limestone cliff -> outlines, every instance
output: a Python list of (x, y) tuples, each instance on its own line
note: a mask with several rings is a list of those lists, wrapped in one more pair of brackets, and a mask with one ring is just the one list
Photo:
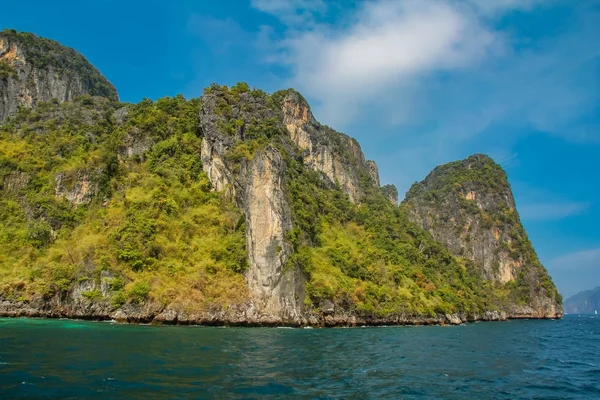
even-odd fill
[(299, 93), (289, 89), (282, 102), (283, 122), (294, 144), (303, 151), (304, 163), (310, 168), (323, 173), (332, 184), (338, 184), (344, 192), (348, 194), (352, 202), (357, 203), (364, 194), (364, 189), (361, 185), (361, 178), (371, 179), (369, 184), (379, 187), (379, 177), (377, 165), (373, 160), (366, 161), (364, 155), (358, 142), (354, 139), (334, 131), (329, 127), (319, 124), (315, 119), (306, 100)]
[(13, 30), (4, 30), (0, 35), (0, 121), (16, 113), (18, 107), (34, 107), (40, 102), (55, 99), (60, 102), (69, 101), (78, 96), (86, 94), (105, 97), (114, 100), (118, 100), (117, 93), (114, 87), (81, 55), (74, 50), (63, 46), (54, 41), (38, 37), (29, 33), (19, 33)]
[(528, 307), (514, 307), (513, 313), (548, 315), (563, 314), (559, 296), (546, 271), (540, 263), (520, 221), (511, 189), (504, 170), (488, 156), (478, 154), (461, 161), (454, 162), (437, 167), (421, 182), (413, 184), (403, 203), (410, 219), (431, 233), (435, 239), (444, 245), (455, 254), (476, 262), (486, 279), (495, 283), (519, 286), (519, 301), (523, 301)]
[(367, 188), (379, 188), (379, 177), (376, 162), (367, 161), (358, 143), (354, 140), (318, 123), (313, 116), (306, 100), (294, 90), (285, 90), (270, 96), (260, 91), (252, 91), (243, 83), (229, 89), (215, 85), (207, 89), (201, 99), (200, 132), (203, 138), (201, 155), (203, 168), (216, 191), (223, 192), (245, 211), (247, 232), (247, 248), (249, 255), (249, 269), (246, 276), (253, 298), (253, 305), (257, 312), (286, 321), (300, 321), (303, 315), (305, 276), (294, 262), (287, 262), (294, 251), (287, 237), (295, 227), (288, 201), (290, 197), (285, 185), (286, 166), (276, 145), (285, 152), (301, 159), (305, 167), (319, 173), (326, 187), (340, 189), (354, 203), (360, 202)]
[(300, 321), (303, 313), (304, 285), (304, 278), (297, 268), (286, 268), (286, 264), (293, 250), (286, 236), (292, 229), (292, 220), (285, 192), (285, 165), (279, 152), (273, 148), (267, 148), (258, 152), (250, 164), (245, 194), (246, 235), (249, 260), (249, 269), (247, 273), (249, 287), (254, 299), (254, 307), (260, 312), (279, 317), (284, 321)]
[(134, 322), (264, 325), (356, 326), (366, 324), (452, 324), (480, 320), (501, 320), (512, 317), (554, 318), (561, 315), (558, 293), (536, 256), (521, 225), (505, 175), (489, 158), (479, 156), (436, 169), (423, 183), (415, 185), (401, 208), (394, 185), (381, 186), (377, 164), (366, 159), (357, 141), (316, 121), (306, 100), (292, 88), (270, 94), (242, 83), (230, 87), (211, 84), (200, 98), (186, 100), (182, 95), (132, 104), (118, 104), (115, 89), (82, 56), (58, 43), (6, 30), (0, 36), (0, 120), (15, 113), (0, 129), (0, 315), (92, 318)]
[(57, 174), (55, 180), (56, 182), (55, 191), (57, 198), (63, 198), (76, 205), (86, 204), (92, 201), (97, 195), (99, 191), (99, 185), (100, 177), (103, 172), (101, 168), (99, 168), (93, 171), (76, 171), (76, 176), (68, 176), (71, 174), (61, 173)]
[(392, 204), (397, 205), (399, 200), (398, 195), (398, 191), (395, 185), (389, 184), (382, 186), (381, 189), (382, 193), (389, 199)]
[[(273, 146), (253, 148), (252, 141), (257, 130), (272, 128), (274, 135), (283, 128), (278, 125), (278, 110), (268, 106), (267, 98), (254, 97), (248, 92), (240, 93), (238, 101), (244, 102), (243, 107), (224, 105), (225, 100), (220, 93), (207, 91), (201, 100), (203, 105), (200, 117), (200, 132), (203, 137), (201, 151), (202, 165), (215, 190), (225, 192), (245, 213), (248, 266), (246, 277), (252, 298), (252, 303), (249, 313), (262, 320), (276, 322), (299, 323), (302, 317), (303, 293), (303, 276), (296, 267), (286, 268), (286, 264), (293, 248), (285, 236), (292, 230), (292, 219), (285, 191), (285, 176), (286, 166), (279, 151)], [(236, 122), (233, 128), (226, 125), (232, 120)]]

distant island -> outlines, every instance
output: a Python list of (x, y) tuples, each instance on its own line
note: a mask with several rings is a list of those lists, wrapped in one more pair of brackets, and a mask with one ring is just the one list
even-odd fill
[(600, 286), (594, 289), (580, 292), (568, 298), (564, 303), (564, 311), (569, 314), (597, 314), (600, 310)]
[(120, 103), (115, 87), (81, 55), (55, 41), (8, 29), (0, 33), (0, 316), (91, 318), (140, 323), (269, 326), (339, 326), (413, 324), (459, 324), (467, 321), (562, 317), (562, 299), (534, 250), (521, 223), (505, 171), (488, 156), (479, 154), (435, 168), (423, 181), (414, 184), (400, 204), (394, 185), (381, 186), (376, 162), (366, 159), (357, 141), (315, 120), (306, 99), (292, 88), (270, 94), (241, 82), (231, 87), (213, 84), (192, 100), (179, 95), (135, 104)]

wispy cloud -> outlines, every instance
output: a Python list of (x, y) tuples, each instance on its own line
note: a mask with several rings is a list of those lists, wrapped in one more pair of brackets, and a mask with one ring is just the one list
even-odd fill
[(491, 154), (492, 158), (494, 158), (496, 162), (500, 165), (505, 169), (518, 164), (518, 160), (519, 154), (515, 152), (511, 153), (506, 153), (502, 154), (499, 156), (494, 156), (494, 154)]
[[(385, 97), (392, 87), (409, 89), (415, 78), (424, 73), (466, 68), (492, 51), (495, 44), (495, 37), (486, 27), (482, 26), (469, 8), (459, 9), (451, 3), (431, 0), (383, 1), (364, 2), (347, 21), (337, 25), (315, 24), (308, 30), (290, 26), (283, 37), (274, 38), (274, 48), (278, 49), (279, 61), (289, 67), (293, 74), (291, 84), (319, 102), (322, 112), (333, 125), (348, 122), (348, 116), (357, 116), (362, 105)], [(287, 19), (289, 8), (282, 14), (274, 13)], [(401, 105), (405, 107), (411, 103), (406, 101)]]
[(547, 263), (547, 267), (558, 287), (566, 298), (581, 291), (591, 289), (600, 285), (600, 247), (591, 249), (569, 253), (551, 260)]
[(552, 0), (472, 0), (466, 1), (444, 0), (379, 0), (360, 2), (354, 12), (336, 23), (325, 23), (313, 18), (309, 25), (290, 24), (290, 15), (295, 12), (305, 18), (324, 12), (324, 2), (301, 0), (287, 2), (272, 0), (255, 0), (254, 4), (262, 10), (279, 17), (287, 28), (282, 35), (272, 35), (270, 48), (275, 50), (267, 58), (289, 68), (292, 76), (288, 84), (297, 88), (317, 102), (316, 113), (333, 126), (345, 127), (367, 114), (400, 126), (430, 124), (428, 134), (434, 137), (464, 140), (484, 131), (497, 121), (509, 121), (563, 136), (575, 141), (600, 141), (600, 132), (587, 124), (577, 124), (578, 120), (594, 113), (600, 100), (600, 80), (596, 70), (600, 47), (585, 38), (600, 36), (600, 10), (583, 5), (576, 22), (569, 33), (541, 40), (532, 46), (494, 23), (508, 12), (519, 10), (525, 12), (556, 3)]
[(328, 7), (324, 0), (252, 0), (251, 3), (253, 7), (263, 12), (271, 14), (281, 19), (285, 23), (291, 26), (301, 24), (305, 26), (312, 23), (316, 15), (326, 12)]
[(486, 0), (467, 0), (482, 13), (488, 15), (496, 15), (507, 11), (518, 10), (530, 10), (538, 6), (552, 3), (554, 0), (492, 0), (494, 1)]
[[(600, 45), (589, 38), (600, 37), (600, 8), (594, 6), (594, 1), (581, 1), (574, 5), (567, 0), (377, 0), (352, 2), (358, 6), (338, 13), (330, 10), (337, 2), (318, 2), (312, 9), (309, 2), (298, 0), (290, 2), (269, 0), (273, 3), (286, 5), (285, 11), (272, 5), (260, 9), (279, 18), (284, 28), (262, 28), (263, 60), (284, 68), (282, 87), (295, 87), (311, 100), (316, 117), (323, 122), (357, 136), (365, 148), (364, 125), (368, 119), (370, 132), (385, 131), (403, 139), (391, 155), (389, 143), (393, 138), (368, 135), (377, 154), (382, 178), (396, 184), (400, 192), (406, 191), (412, 182), (422, 178), (433, 166), (467, 156), (472, 151), (510, 155), (525, 131), (537, 130), (575, 142), (600, 143), (600, 126), (593, 122), (600, 109)], [(568, 3), (573, 14), (563, 26), (531, 39), (527, 30), (516, 32), (517, 27), (505, 24), (509, 13), (522, 13), (521, 19), (534, 12), (542, 12)], [(294, 11), (311, 21), (306, 24), (293, 23), (288, 15)], [(500, 160), (509, 168), (519, 161), (515, 159)]]
[(572, 270), (578, 270), (597, 269), (600, 273), (600, 248), (595, 249), (585, 250), (572, 253), (556, 258), (550, 262), (551, 265), (557, 268)]
[(532, 221), (547, 221), (558, 220), (578, 215), (584, 214), (590, 207), (592, 203), (582, 202), (574, 202), (568, 201), (566, 202), (554, 202), (528, 203), (519, 205), (519, 213), (522, 219)]

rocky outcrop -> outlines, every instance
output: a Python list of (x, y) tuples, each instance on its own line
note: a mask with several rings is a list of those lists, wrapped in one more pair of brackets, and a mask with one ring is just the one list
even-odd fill
[[(201, 156), (204, 170), (216, 191), (224, 191), (245, 213), (248, 260), (248, 270), (245, 276), (253, 299), (247, 311), (253, 320), (265, 320), (274, 323), (299, 323), (302, 316), (304, 278), (296, 266), (288, 265), (287, 261), (293, 250), (285, 235), (293, 228), (290, 209), (285, 192), (285, 176), (286, 166), (279, 151), (271, 146), (257, 149), (251, 158), (232, 159), (231, 154), (243, 138), (244, 130), (240, 129), (231, 135), (222, 132), (222, 125), (225, 119), (218, 112), (218, 98), (209, 94), (203, 97), (203, 104), (200, 120), (200, 127), (203, 138), (201, 149)], [(235, 114), (233, 118), (251, 123), (250, 118), (259, 113), (270, 119), (274, 113), (268, 110), (266, 103), (259, 102), (247, 93), (243, 94), (255, 113), (247, 113), (240, 109), (234, 110)]]
[(296, 321), (301, 319), (304, 294), (304, 278), (297, 268), (286, 264), (293, 251), (291, 244), (286, 240), (286, 234), (292, 230), (292, 219), (285, 192), (285, 165), (279, 152), (272, 147), (259, 151), (250, 164), (248, 171), (248, 180), (245, 193), (245, 209), (247, 233), (247, 246), (249, 254), (249, 269), (247, 273), (248, 284), (254, 296), (254, 306), (262, 312), (273, 315), (279, 315), (285, 321)]
[(378, 167), (375, 161), (371, 160), (367, 160), (366, 162), (366, 166), (368, 171), (368, 173), (373, 183), (376, 187), (380, 187), (380, 181)]
[(3, 177), (2, 188), (3, 191), (8, 194), (15, 195), (19, 193), (26, 186), (29, 181), (29, 176), (27, 173), (19, 171), (13, 171)]
[(481, 314), (439, 314), (432, 316), (400, 314), (383, 317), (366, 317), (347, 312), (310, 315), (303, 319), (287, 320), (257, 313), (246, 304), (235, 305), (222, 310), (214, 311), (190, 312), (184, 310), (170, 308), (160, 303), (147, 302), (141, 304), (129, 303), (119, 307), (112, 306), (106, 299), (92, 300), (84, 295), (76, 299), (72, 291), (48, 300), (40, 297), (25, 302), (0, 298), (0, 317), (14, 317), (73, 318), (91, 320), (110, 320), (121, 323), (148, 323), (162, 325), (246, 326), (335, 327), (384, 326), (413, 325), (459, 325), (465, 323), (480, 321), (504, 321), (510, 318), (540, 318), (536, 316), (512, 316), (502, 311), (488, 311)]
[(60, 102), (69, 101), (78, 96), (86, 94), (105, 97), (114, 100), (118, 100), (115, 88), (81, 55), (74, 50), (63, 46), (51, 40), (40, 38), (30, 33), (21, 33), (11, 30), (0, 31), (0, 82), (0, 122), (7, 117), (16, 113), (18, 107), (33, 107), (40, 102), (56, 99)]
[(303, 158), (305, 165), (312, 169), (323, 173), (329, 180), (331, 184), (337, 184), (349, 197), (352, 202), (357, 203), (364, 194), (359, 180), (361, 173), (369, 177), (372, 185), (379, 187), (379, 177), (377, 165), (374, 161), (367, 161), (357, 141), (318, 123), (315, 119), (306, 100), (297, 92), (289, 90), (282, 103), (283, 117), (283, 122), (293, 142), (303, 153)]
[(90, 172), (86, 171), (78, 171), (75, 176), (70, 176), (66, 173), (60, 173), (56, 175), (55, 182), (55, 193), (57, 198), (64, 198), (75, 205), (86, 204), (90, 203), (96, 196), (99, 192), (99, 177), (103, 170), (100, 167)]
[(398, 191), (395, 185), (389, 184), (383, 186), (382, 185), (381, 190), (385, 197), (386, 196), (392, 204), (397, 205), (399, 200), (398, 195)]
[(207, 174), (215, 190), (228, 192), (229, 197), (233, 198), (237, 198), (236, 193), (236, 187), (239, 191), (240, 184), (237, 183), (232, 172), (227, 165), (225, 161), (225, 154), (229, 148), (217, 137), (205, 136), (201, 146), (201, 156), (204, 170)]
[(431, 233), (435, 239), (444, 245), (455, 254), (473, 261), (480, 267), (483, 275), (486, 279), (499, 284), (515, 281), (528, 288), (528, 307), (514, 308), (514, 316), (538, 315), (561, 315), (562, 311), (558, 294), (546, 271), (540, 263), (519, 219), (511, 189), (504, 170), (490, 158), (484, 155), (475, 155), (466, 159), (437, 167), (422, 181), (413, 185), (409, 191), (403, 204), (410, 219)]
[[(516, 211), (513, 196), (503, 171), (491, 159), (481, 155), (476, 155), (456, 164), (452, 163), (438, 167), (431, 172), (424, 181), (413, 185), (406, 197), (405, 204), (409, 205), (409, 215), (412, 220), (433, 234), (434, 238), (446, 246), (454, 253), (478, 262), (482, 266), (486, 278), (493, 281), (504, 283), (514, 280), (523, 261), (521, 254), (510, 251), (513, 240), (511, 236), (516, 225), (520, 225)], [(477, 175), (487, 167), (491, 171), (490, 176)], [(508, 222), (497, 221), (501, 217)]]

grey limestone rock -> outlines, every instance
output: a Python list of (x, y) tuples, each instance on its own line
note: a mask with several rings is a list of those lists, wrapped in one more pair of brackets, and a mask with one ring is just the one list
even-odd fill
[(117, 101), (118, 97), (115, 88), (79, 53), (54, 41), (38, 37), (29, 33), (20, 33), (13, 30), (4, 30), (0, 35), (0, 61), (4, 66), (0, 73), (0, 122), (17, 112), (18, 107), (32, 108), (40, 102), (46, 102), (54, 99), (60, 102), (69, 101), (78, 96), (88, 94), (92, 96), (100, 96)]

